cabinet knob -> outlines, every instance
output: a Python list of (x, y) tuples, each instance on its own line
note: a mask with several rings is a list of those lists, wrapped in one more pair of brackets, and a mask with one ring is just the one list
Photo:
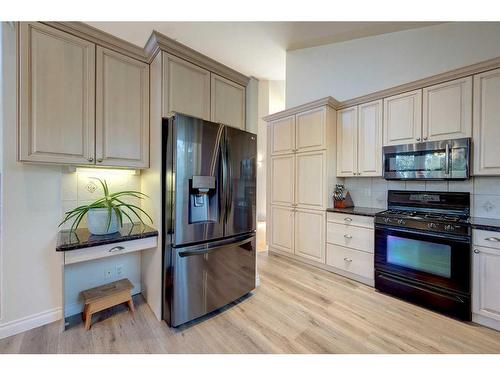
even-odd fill
[(423, 140), (427, 141), (428, 139), (428, 137), (424, 137)]
[(419, 137), (415, 140), (420, 141), (421, 141), (421, 138)]
[(100, 163), (103, 162), (103, 158), (100, 158), (96, 160), (99, 164)]
[(485, 238), (485, 240), (493, 242), (500, 242), (500, 238), (494, 237), (487, 237), (489, 238)]
[(351, 263), (349, 262), (352, 262), (352, 259), (346, 257), (345, 256), (344, 261)]
[(88, 160), (89, 162), (93, 162), (94, 160), (94, 158), (93, 157), (89, 157)]
[(481, 252), (477, 249), (475, 249), (473, 250), (475, 254), (477, 254)]
[(352, 222), (352, 219), (348, 217), (347, 217), (343, 219), (345, 220), (344, 221), (348, 222)]
[(344, 238), (349, 239), (353, 238), (352, 237), (352, 235), (346, 234), (344, 234)]

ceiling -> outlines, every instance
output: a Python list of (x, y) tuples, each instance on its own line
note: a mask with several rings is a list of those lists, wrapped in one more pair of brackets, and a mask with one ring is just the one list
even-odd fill
[(285, 62), (287, 50), (297, 49), (338, 42), (370, 36), (432, 25), (438, 22), (86, 22), (90, 25), (142, 47), (144, 46), (152, 31), (155, 30), (192, 48), (246, 75), (255, 77), (259, 79), (278, 80), (285, 80)]

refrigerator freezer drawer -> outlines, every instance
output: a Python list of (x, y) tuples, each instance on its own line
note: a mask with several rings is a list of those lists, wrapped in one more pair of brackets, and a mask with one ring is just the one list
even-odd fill
[(220, 308), (243, 296), (255, 288), (256, 266), (255, 233), (249, 235), (241, 236), (228, 240), (218, 241), (214, 243), (172, 249), (172, 274), (173, 280), (171, 298), (171, 325), (175, 327)]

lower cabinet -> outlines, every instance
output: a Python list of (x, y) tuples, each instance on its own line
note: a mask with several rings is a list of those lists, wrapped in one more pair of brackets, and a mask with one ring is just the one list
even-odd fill
[[(492, 246), (496, 247), (473, 246), (473, 283), (472, 298), (473, 304), (472, 309), (474, 321), (491, 327), (500, 330), (500, 243), (492, 242)], [(480, 243), (483, 236), (484, 239), (493, 238), (500, 238), (500, 234), (490, 235), (494, 232), (480, 231), (475, 231), (474, 236), (474, 243)]]
[(373, 254), (358, 250), (328, 243), (326, 249), (326, 254), (327, 264), (338, 269), (360, 276), (367, 279), (373, 279), (374, 269), (374, 259)]
[(325, 261), (325, 236), (324, 232), (325, 212), (321, 211), (303, 210), (297, 209), (295, 212), (295, 254), (308, 259), (324, 263)]
[(273, 248), (290, 253), (294, 253), (294, 208), (278, 206), (273, 205), (271, 208), (271, 229), (270, 244)]

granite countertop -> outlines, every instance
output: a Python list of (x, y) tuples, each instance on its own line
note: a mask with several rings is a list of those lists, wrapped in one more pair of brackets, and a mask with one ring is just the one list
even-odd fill
[(374, 217), (376, 213), (378, 213), (386, 210), (385, 209), (368, 207), (363, 207), (353, 206), (355, 207), (345, 208), (329, 208), (328, 207), (327, 212), (334, 212), (348, 214), (352, 215), (367, 216)]
[(96, 246), (115, 243), (125, 241), (157, 236), (158, 232), (156, 229), (140, 223), (128, 223), (123, 225), (119, 232), (107, 235), (92, 235), (87, 228), (79, 228), (74, 231), (66, 230), (62, 230), (58, 233), (56, 251), (67, 251)]
[(477, 217), (470, 217), (470, 223), (472, 228), (475, 229), (485, 230), (492, 231), (500, 232), (500, 219), (485, 218)]

